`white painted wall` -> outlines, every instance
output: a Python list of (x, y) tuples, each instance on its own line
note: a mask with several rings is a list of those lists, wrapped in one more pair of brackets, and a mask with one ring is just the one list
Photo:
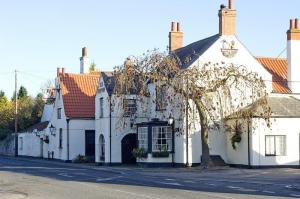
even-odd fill
[[(41, 137), (37, 136), (33, 133), (25, 132), (27, 133), (20, 133), (18, 137), (18, 154), (21, 156), (40, 157), (42, 157), (42, 153), (41, 148), (44, 143), (40, 138)], [(21, 141), (22, 140), (24, 141)]]
[(300, 93), (300, 76), (299, 78), (300, 70), (300, 54), (299, 56), (300, 48), (300, 40), (288, 40), (287, 43), (287, 49), (288, 69), (288, 83), (289, 87), (293, 93)]
[[(253, 119), (253, 127), (254, 125), (252, 136), (252, 158), (251, 163), (255, 166), (259, 165), (263, 166), (278, 165), (299, 165), (299, 161), (300, 157), (299, 153), (300, 125), (300, 118), (280, 118), (272, 119), (272, 124), (271, 128), (268, 128), (265, 121), (262, 119), (255, 118), (257, 119)], [(265, 135), (286, 135), (286, 156), (265, 156)]]

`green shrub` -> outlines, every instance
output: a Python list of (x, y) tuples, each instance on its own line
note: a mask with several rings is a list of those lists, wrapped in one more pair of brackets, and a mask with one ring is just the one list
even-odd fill
[(136, 148), (134, 149), (133, 149), (132, 153), (135, 158), (139, 158), (144, 159), (142, 158), (147, 158), (147, 153), (145, 149), (143, 148)]
[(75, 163), (88, 163), (92, 161), (87, 157), (83, 155), (81, 155), (79, 154), (75, 159), (74, 158), (72, 162)]

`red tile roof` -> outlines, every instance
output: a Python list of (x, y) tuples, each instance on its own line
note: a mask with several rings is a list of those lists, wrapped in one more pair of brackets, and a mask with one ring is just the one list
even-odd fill
[(99, 80), (100, 78), (100, 73), (84, 74), (80, 74), (60, 73), (59, 76), (63, 98), (65, 113), (67, 117), (72, 118), (95, 118), (95, 97)]
[(289, 93), (290, 91), (290, 89), (288, 87), (287, 77), (288, 71), (288, 63), (286, 59), (278, 58), (265, 58), (259, 57), (255, 59), (257, 59), (272, 75), (272, 81), (273, 91), (279, 93)]

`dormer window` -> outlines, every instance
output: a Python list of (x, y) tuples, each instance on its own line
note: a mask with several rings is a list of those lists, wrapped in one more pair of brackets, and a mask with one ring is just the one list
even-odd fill
[(124, 117), (129, 117), (134, 114), (135, 114), (135, 113), (137, 109), (136, 100), (134, 99), (124, 99), (123, 101)]
[(158, 111), (162, 111), (166, 109), (167, 105), (167, 86), (165, 85), (161, 85), (163, 86), (157, 86), (156, 89), (156, 110)]

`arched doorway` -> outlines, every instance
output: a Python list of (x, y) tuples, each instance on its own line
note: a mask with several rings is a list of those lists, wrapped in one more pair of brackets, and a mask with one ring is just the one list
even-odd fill
[(136, 163), (136, 159), (133, 155), (132, 152), (135, 147), (136, 149), (136, 134), (129, 134), (125, 136), (124, 137), (122, 140), (122, 163), (125, 164), (134, 164)]
[(102, 133), (99, 138), (99, 150), (100, 158), (100, 162), (105, 162), (105, 139)]

